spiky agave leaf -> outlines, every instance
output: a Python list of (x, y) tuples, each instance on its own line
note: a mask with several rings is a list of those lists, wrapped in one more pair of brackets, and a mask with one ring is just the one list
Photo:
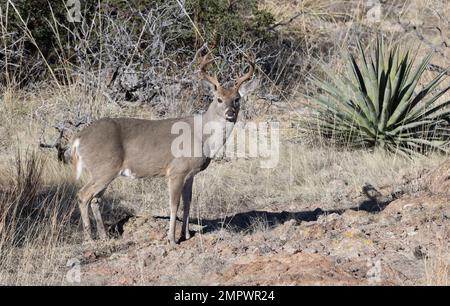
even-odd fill
[(311, 79), (321, 91), (320, 95), (309, 96), (316, 114), (308, 118), (307, 127), (338, 143), (359, 147), (380, 147), (387, 150), (404, 154), (424, 153), (431, 149), (446, 151), (446, 147), (450, 139), (450, 131), (444, 127), (450, 120), (450, 101), (439, 102), (441, 97), (450, 90), (450, 86), (443, 89), (437, 90), (449, 70), (442, 72), (420, 90), (417, 89), (420, 79), (431, 61), (431, 54), (424, 58), (418, 66), (414, 65), (415, 58), (410, 51), (403, 52), (397, 44), (386, 52), (383, 40), (379, 38), (371, 55), (367, 56), (360, 42), (357, 42), (358, 58), (348, 52), (346, 70), (340, 74), (336, 74), (328, 67), (324, 67), (326, 79), (312, 77)]

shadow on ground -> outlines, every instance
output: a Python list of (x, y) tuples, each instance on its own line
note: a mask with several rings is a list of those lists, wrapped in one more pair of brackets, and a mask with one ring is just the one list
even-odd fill
[[(365, 185), (362, 190), (366, 199), (359, 203), (357, 206), (345, 209), (335, 210), (323, 210), (319, 208), (312, 211), (291, 212), (285, 211), (280, 212), (252, 211), (238, 213), (232, 216), (228, 216), (224, 218), (208, 219), (191, 219), (190, 222), (194, 224), (198, 224), (203, 227), (202, 232), (207, 233), (219, 230), (224, 228), (231, 231), (238, 232), (251, 232), (253, 229), (253, 224), (258, 220), (262, 220), (267, 226), (272, 227), (290, 220), (303, 221), (309, 222), (316, 221), (322, 215), (327, 215), (335, 213), (340, 214), (344, 213), (346, 210), (363, 211), (370, 213), (380, 213), (391, 202), (396, 199), (400, 195), (393, 194), (387, 197), (382, 196), (370, 185)], [(156, 216), (157, 219), (168, 219), (168, 217)]]

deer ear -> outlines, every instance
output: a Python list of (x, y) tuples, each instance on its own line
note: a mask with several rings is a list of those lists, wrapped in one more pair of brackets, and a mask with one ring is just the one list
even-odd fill
[(259, 79), (253, 79), (253, 80), (246, 82), (239, 87), (238, 91), (241, 97), (242, 98), (253, 92), (259, 85)]

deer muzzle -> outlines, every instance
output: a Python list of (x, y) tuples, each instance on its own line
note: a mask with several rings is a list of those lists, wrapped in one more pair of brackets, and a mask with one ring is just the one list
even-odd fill
[(237, 118), (237, 112), (233, 109), (228, 109), (225, 114), (225, 117), (227, 121), (235, 122)]

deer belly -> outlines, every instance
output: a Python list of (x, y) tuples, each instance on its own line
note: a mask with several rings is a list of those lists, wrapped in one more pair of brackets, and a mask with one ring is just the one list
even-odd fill
[(160, 160), (135, 160), (131, 161), (129, 160), (124, 162), (121, 170), (118, 175), (134, 179), (138, 178), (163, 176), (165, 174), (165, 170), (167, 162)]
[(165, 174), (164, 170), (159, 168), (155, 169), (150, 169), (148, 168), (139, 170), (135, 170), (132, 168), (124, 168), (119, 172), (119, 176), (127, 177), (132, 179), (136, 179), (148, 177), (155, 177), (164, 176)]

